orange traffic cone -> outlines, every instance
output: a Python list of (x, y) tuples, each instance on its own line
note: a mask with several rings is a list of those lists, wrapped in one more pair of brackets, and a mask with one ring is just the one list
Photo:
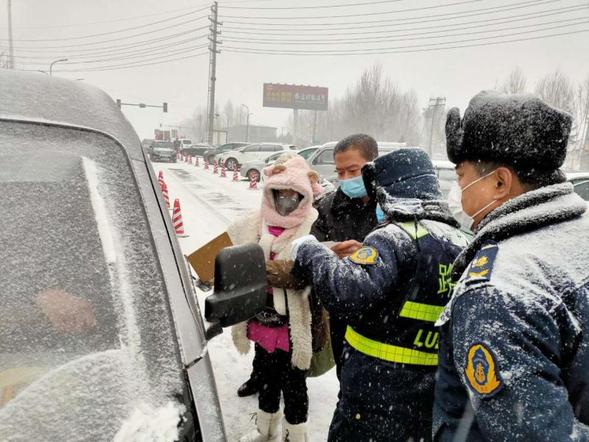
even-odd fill
[(239, 181), (239, 173), (240, 169), (239, 166), (235, 166), (234, 168), (232, 181), (236, 182)]
[(180, 202), (177, 197), (174, 201), (173, 213), (172, 217), (172, 221), (176, 235), (179, 237), (186, 237), (189, 235), (185, 234), (181, 213)]
[(158, 176), (158, 182), (160, 185), (161, 188), (161, 184), (164, 180), (163, 173), (164, 172), (160, 170)]
[(161, 188), (163, 196), (166, 206), (167, 209), (170, 209), (169, 193), (168, 192), (167, 184), (162, 180), (160, 183)]
[(226, 166), (224, 161), (221, 166), (221, 172), (220, 177), (226, 177)]
[(256, 173), (252, 173), (250, 178), (249, 189), (250, 190), (257, 190), (257, 184), (258, 174)]

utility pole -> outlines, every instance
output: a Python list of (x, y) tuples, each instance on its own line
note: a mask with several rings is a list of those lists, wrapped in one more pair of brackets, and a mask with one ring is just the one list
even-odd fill
[(214, 126), (215, 104), (216, 69), (216, 57), (221, 51), (217, 50), (217, 46), (223, 43), (217, 39), (221, 32), (217, 27), (223, 24), (218, 21), (218, 3), (215, 1), (211, 7), (211, 14), (209, 18), (211, 25), (209, 28), (211, 34), (208, 38), (210, 42), (209, 48), (210, 54), (210, 70), (208, 94), (207, 133), (207, 140), (210, 145), (213, 141)]
[(250, 116), (251, 114), (248, 106), (244, 104), (241, 104), (242, 107), (246, 108), (247, 113), (246, 120), (246, 130), (245, 141), (248, 142), (249, 140), (249, 128)]
[(431, 158), (433, 158), (433, 145), (432, 147), (433, 139), (433, 135), (437, 108), (441, 107), (444, 108), (446, 103), (446, 97), (437, 97), (435, 98), (430, 98), (429, 103), (429, 112), (431, 116), (431, 121), (429, 138), (428, 147), (428, 153)]
[(13, 37), (12, 31), (12, 27), (11, 4), (11, 0), (8, 0), (7, 4), (8, 8), (8, 32), (9, 44), (9, 48), (8, 69), (15, 69), (14, 56)]

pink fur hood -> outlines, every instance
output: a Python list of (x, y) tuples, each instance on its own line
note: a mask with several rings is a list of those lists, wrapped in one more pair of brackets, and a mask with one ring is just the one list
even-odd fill
[[(274, 164), (264, 169), (264, 173), (267, 178), (264, 185), (264, 192), (262, 206), (262, 216), (267, 225), (272, 226), (277, 226), (289, 229), (299, 226), (305, 220), (312, 208), (312, 204), (314, 199), (314, 195), (321, 193), (322, 189), (318, 182), (318, 174), (310, 168), (304, 159), (298, 155), (281, 161), (280, 159)], [(283, 216), (276, 212), (273, 194), (274, 189), (278, 190), (283, 189), (292, 189), (304, 196), (296, 209), (287, 216)]]

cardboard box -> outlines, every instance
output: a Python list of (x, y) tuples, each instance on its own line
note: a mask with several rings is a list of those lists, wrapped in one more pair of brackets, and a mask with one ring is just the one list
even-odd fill
[(233, 245), (227, 231), (212, 240), (208, 243), (188, 256), (188, 261), (197, 274), (200, 280), (207, 283), (214, 281), (214, 275), (215, 259), (220, 250)]

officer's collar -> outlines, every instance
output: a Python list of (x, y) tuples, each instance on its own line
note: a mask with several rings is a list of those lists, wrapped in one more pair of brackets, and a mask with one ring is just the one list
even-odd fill
[(482, 245), (489, 241), (499, 242), (540, 228), (570, 220), (582, 216), (587, 208), (587, 203), (575, 193), (571, 183), (561, 183), (527, 192), (505, 203), (490, 213), (481, 223), (477, 229), (475, 236), (471, 244), (460, 253), (455, 262), (453, 276), (455, 280), (459, 278)]

